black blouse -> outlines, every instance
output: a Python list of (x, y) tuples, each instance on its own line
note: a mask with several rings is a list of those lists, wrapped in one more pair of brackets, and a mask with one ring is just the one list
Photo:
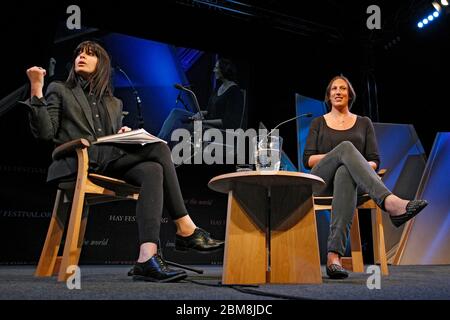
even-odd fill
[(237, 85), (233, 85), (226, 90), (223, 94), (219, 96), (216, 91), (212, 94), (209, 100), (206, 119), (222, 119), (223, 129), (236, 129), (240, 127), (240, 125), (243, 109), (244, 104), (243, 95), (241, 91)]
[[(95, 134), (97, 139), (104, 136), (116, 134), (113, 130), (107, 108), (105, 106), (103, 99), (97, 99), (94, 95), (89, 93), (89, 89), (88, 82), (82, 78), (78, 76), (78, 83), (82, 89), (91, 108), (92, 112), (92, 119), (95, 129)], [(109, 163), (118, 159), (126, 153), (121, 147), (123, 146), (112, 144), (100, 144), (98, 145), (93, 145), (88, 149), (89, 157), (89, 169), (93, 172), (103, 173)]]
[(346, 130), (336, 130), (329, 127), (326, 123), (324, 116), (321, 116), (314, 119), (311, 124), (303, 155), (303, 163), (305, 167), (310, 169), (308, 162), (310, 156), (317, 154), (325, 154), (329, 152), (339, 144), (344, 141), (350, 141), (363, 156), (366, 160), (375, 162), (379, 169), (380, 160), (374, 128), (371, 120), (367, 117), (362, 117), (358, 116), (354, 126)]

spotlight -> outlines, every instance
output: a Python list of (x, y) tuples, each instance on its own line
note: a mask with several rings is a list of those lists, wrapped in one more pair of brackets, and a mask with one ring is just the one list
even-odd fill
[(439, 15), (438, 11), (434, 11), (436, 12), (433, 12), (433, 15), (436, 19)]
[(448, 0), (442, 0), (440, 1), (443, 6), (448, 6), (449, 2), (448, 4)]
[(428, 24), (428, 20), (427, 19), (423, 19), (422, 21), (424, 25)]
[(441, 5), (437, 2), (439, 1), (433, 1), (432, 4), (436, 11), (441, 11)]
[(420, 28), (421, 28), (425, 25), (421, 22), (420, 22), (416, 25)]
[(431, 15), (428, 16), (428, 21), (433, 21), (434, 17)]

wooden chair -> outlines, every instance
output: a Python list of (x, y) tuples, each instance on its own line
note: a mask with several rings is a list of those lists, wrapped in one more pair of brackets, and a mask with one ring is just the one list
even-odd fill
[[(351, 253), (351, 258), (342, 257), (342, 261), (344, 267), (355, 272), (364, 272), (364, 264), (363, 259), (359, 224), (358, 209), (371, 209), (373, 243), (374, 259), (375, 262), (379, 261), (382, 275), (388, 275), (389, 273), (387, 263), (385, 242), (384, 235), (384, 230), (382, 220), (382, 211), (370, 197), (366, 194), (358, 197), (358, 205), (355, 211), (353, 218), (352, 226), (350, 231)], [(332, 210), (331, 204), (333, 197), (318, 197), (314, 197), (314, 211), (325, 210)], [(380, 178), (384, 175), (386, 171), (384, 168), (378, 171)]]
[[(129, 184), (124, 181), (101, 175), (88, 173), (88, 166), (89, 162), (87, 148), (91, 145), (87, 139), (77, 139), (64, 144), (56, 148), (52, 155), (54, 160), (60, 159), (69, 154), (76, 153), (78, 162), (76, 181), (64, 182), (59, 184), (51, 219), (45, 242), (35, 274), (38, 278), (58, 274), (58, 281), (64, 281), (71, 275), (67, 273), (68, 266), (78, 265), (84, 237), (90, 205), (114, 201), (130, 199), (137, 200), (139, 195), (140, 188)], [(70, 211), (68, 228), (62, 257), (57, 256), (66, 224), (69, 207)]]

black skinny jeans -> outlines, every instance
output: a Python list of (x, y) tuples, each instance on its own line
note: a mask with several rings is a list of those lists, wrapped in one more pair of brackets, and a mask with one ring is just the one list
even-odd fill
[(310, 173), (320, 177), (325, 181), (326, 185), (318, 190), (314, 190), (314, 194), (319, 195), (333, 195), (332, 206), (332, 212), (330, 226), (330, 233), (328, 239), (328, 252), (333, 252), (337, 253), (341, 256), (345, 255), (346, 244), (348, 235), (357, 203), (357, 199), (358, 193), (368, 193), (371, 198), (375, 201), (377, 205), (383, 208), (383, 203), (386, 197), (392, 193), (387, 189), (376, 173), (366, 160), (350, 141), (344, 141), (337, 146), (315, 165)]
[(142, 146), (138, 145), (124, 147), (128, 154), (110, 163), (105, 170), (105, 174), (122, 179), (130, 183), (141, 187), (140, 193), (136, 208), (136, 218), (138, 226), (140, 244), (148, 242), (157, 243), (160, 235), (160, 225), (164, 205), (173, 221), (187, 215), (187, 212), (181, 192), (176, 173), (171, 157), (170, 149), (163, 143), (153, 143)]

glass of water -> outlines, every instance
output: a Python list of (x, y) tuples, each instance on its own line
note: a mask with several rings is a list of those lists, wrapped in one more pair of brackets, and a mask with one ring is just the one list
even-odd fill
[(254, 158), (256, 171), (279, 171), (280, 169), (281, 158), (282, 142), (282, 138), (278, 136), (274, 135), (261, 135), (253, 138), (252, 144), (254, 149)]

